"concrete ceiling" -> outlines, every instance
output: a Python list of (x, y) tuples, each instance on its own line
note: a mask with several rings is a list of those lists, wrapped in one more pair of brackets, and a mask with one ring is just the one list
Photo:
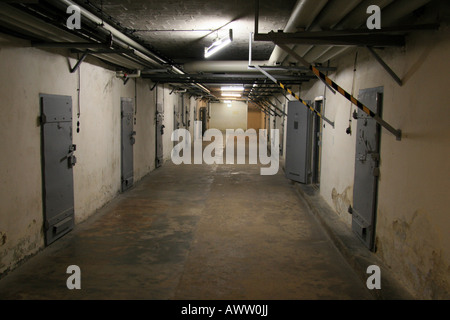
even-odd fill
[[(256, 10), (256, 0), (74, 0), (42, 0), (5, 3), (0, 2), (0, 31), (21, 38), (30, 40), (33, 46), (48, 48), (69, 48), (72, 54), (82, 54), (81, 62), (87, 55), (99, 58), (121, 72), (142, 71), (142, 77), (150, 79), (155, 83), (167, 83), (177, 89), (189, 88), (194, 93), (208, 96), (223, 84), (241, 84), (249, 88), (246, 92), (248, 97), (250, 90), (257, 91), (258, 96), (265, 97), (282, 90), (256, 70), (248, 67), (250, 34), (255, 31), (255, 21), (258, 26), (258, 37), (254, 34), (252, 46), (252, 63), (263, 66), (286, 85), (299, 85), (316, 77), (309, 71), (309, 63), (322, 68), (332, 59), (345, 53), (347, 49), (357, 46), (383, 47), (387, 45), (402, 46), (406, 35), (416, 29), (407, 30), (395, 28), (415, 24), (436, 22), (436, 14), (441, 12), (440, 7), (449, 0), (286, 0), (282, 1), (258, 0), (260, 9)], [(374, 44), (369, 45), (378, 34), (358, 34), (351, 31), (367, 33), (366, 22), (368, 16), (367, 9), (369, 5), (377, 5), (381, 8), (383, 33), (394, 33), (384, 35)], [(217, 37), (228, 35), (229, 29), (233, 29), (233, 43), (207, 60), (204, 56), (204, 49), (212, 44)], [(67, 7), (77, 3), (83, 10), (81, 30), (69, 30), (66, 25)], [(273, 44), (286, 36), (291, 36), (288, 48), (281, 49)], [(425, 6), (432, 8), (426, 16), (419, 10)], [(392, 36), (403, 41), (394, 42)], [(258, 19), (254, 18), (258, 11)]]
[[(247, 60), (249, 53), (249, 34), (254, 31), (255, 1), (229, 0), (210, 0), (206, 1), (196, 0), (135, 0), (131, 1), (115, 0), (90, 0), (94, 5), (102, 9), (103, 13), (112, 17), (120, 23), (130, 33), (148, 43), (164, 55), (178, 63), (182, 63), (194, 60), (204, 60), (204, 48), (210, 46), (217, 36), (228, 35), (229, 28), (233, 30), (233, 42), (224, 50), (209, 58), (209, 60)], [(259, 28), (260, 32), (267, 32), (281, 30), (285, 27), (297, 0), (274, 1), (270, 0), (260, 0), (260, 17)], [(268, 60), (274, 48), (274, 44), (270, 42), (259, 42), (253, 44), (252, 51), (254, 60)]]

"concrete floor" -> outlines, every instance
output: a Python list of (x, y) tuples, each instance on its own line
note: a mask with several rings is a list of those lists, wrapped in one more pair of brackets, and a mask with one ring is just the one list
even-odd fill
[[(87, 299), (236, 300), (374, 299), (372, 295), (310, 211), (292, 183), (285, 178), (281, 168), (276, 176), (260, 176), (259, 165), (174, 165), (170, 162), (151, 173), (125, 194), (121, 194), (87, 221), (76, 226), (74, 230), (27, 261), (0, 281), (0, 299)], [(68, 290), (66, 285), (68, 265), (78, 265), (81, 269), (81, 290)]]

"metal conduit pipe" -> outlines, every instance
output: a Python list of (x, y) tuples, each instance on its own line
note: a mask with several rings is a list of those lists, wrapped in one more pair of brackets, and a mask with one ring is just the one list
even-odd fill
[[(196, 61), (190, 62), (185, 64), (183, 70), (188, 73), (197, 72), (213, 73), (216, 72), (225, 72), (223, 71), (230, 72), (238, 73), (251, 72), (255, 72), (252, 70), (248, 70), (248, 61)], [(267, 65), (269, 61), (254, 61), (251, 63), (258, 65)]]
[[(316, 16), (329, 0), (298, 0), (288, 21), (283, 31), (286, 33), (295, 32), (299, 30), (299, 28), (303, 29), (307, 29), (311, 24)], [(251, 64), (258, 66), (266, 65), (270, 66), (279, 65), (286, 59), (287, 53), (278, 46), (276, 45), (268, 61), (260, 64), (256, 61)], [(257, 5), (256, 7), (258, 11), (259, 9), (258, 0), (255, 0)], [(305, 52), (310, 48), (309, 46), (305, 48)], [(259, 13), (256, 11), (257, 17), (259, 17)], [(255, 20), (255, 25), (257, 22)]]
[(109, 31), (112, 36), (122, 41), (131, 47), (145, 54), (147, 60), (155, 65), (164, 64), (167, 62), (158, 57), (147, 49), (138, 43), (99, 18), (87, 10), (72, 1), (68, 0), (59, 0), (59, 2), (64, 4), (67, 7), (72, 6), (76, 6), (80, 8), (81, 15), (98, 25), (105, 30)]
[(21, 30), (41, 37), (45, 37), (52, 41), (67, 41), (78, 42), (83, 39), (70, 34), (31, 15), (9, 5), (5, 3), (0, 3), (0, 21), (8, 26), (14, 27), (14, 30), (21, 31)]
[(137, 70), (136, 73), (130, 74), (127, 73), (122, 71), (116, 72), (116, 77), (125, 78), (139, 78), (141, 75), (141, 70)]
[[(319, 31), (332, 29), (339, 21), (359, 4), (363, 0), (349, 0), (347, 1), (329, 1), (322, 9), (312, 22), (307, 31)], [(309, 62), (315, 61), (311, 57), (322, 54), (324, 50), (327, 50), (327, 46), (323, 45), (314, 46), (312, 45), (297, 45), (292, 48), (296, 53), (303, 57)], [(285, 61), (283, 59), (282, 63)]]
[[(318, 17), (317, 16), (310, 28), (310, 31), (321, 31), (325, 29), (332, 30), (337, 23), (359, 4), (363, 0), (350, 0), (346, 1), (339, 1), (329, 2), (320, 13)], [(329, 49), (329, 46), (323, 45), (317, 45), (311, 47), (303, 56), (304, 59), (311, 63)]]
[[(63, 42), (65, 47), (67, 47), (67, 43), (83, 43), (90, 44), (83, 38), (72, 34), (56, 26), (43, 21), (36, 17), (4, 3), (0, 3), (0, 20), (2, 24), (12, 29), (32, 35), (35, 37), (44, 39), (54, 43), (47, 46), (50, 47), (57, 47), (57, 43)], [(93, 56), (114, 64), (123, 66), (130, 69), (136, 69), (142, 67), (142, 62), (138, 64), (136, 60), (117, 55), (114, 57), (112, 55), (90, 54)], [(109, 32), (104, 31), (103, 37), (109, 35)], [(33, 45), (41, 48), (41, 45), (35, 44)]]
[[(334, 30), (343, 30), (355, 28), (358, 28), (365, 24), (368, 16), (367, 13), (367, 8), (371, 5), (377, 5), (382, 10), (391, 3), (394, 1), (392, 0), (365, 0), (358, 5), (358, 6), (342, 19), (339, 23), (335, 25)], [(315, 58), (322, 63), (327, 61), (341, 54), (349, 49), (348, 47), (342, 47), (330, 46), (324, 49), (321, 55)]]
[[(397, 1), (387, 0), (378, 1), (368, 0), (358, 7), (360, 7), (360, 11), (363, 10), (365, 5), (374, 4), (379, 5), (382, 10), (381, 14), (382, 18), (382, 27), (388, 27), (393, 26), (396, 21), (401, 18), (409, 14), (430, 2), (432, 0), (401, 0)], [(324, 62), (337, 56), (344, 52), (348, 48), (330, 47), (323, 55), (319, 57), (319, 62)], [(357, 18), (352, 12), (353, 15), (341, 23), (337, 27), (344, 29), (348, 27), (347, 22)], [(363, 26), (366, 20), (359, 20), (358, 26)], [(364, 17), (368, 16), (366, 14)]]
[[(297, 32), (299, 28), (306, 29), (310, 26), (314, 19), (329, 0), (298, 0), (293, 10), (292, 14), (285, 27), (284, 30), (285, 33)], [(269, 60), (269, 65), (275, 65), (282, 62), (286, 58), (287, 54), (283, 50), (276, 45), (273, 51)]]
[[(394, 0), (364, 0), (363, 2), (359, 1), (330, 2), (323, 10), (310, 27), (310, 31), (316, 31), (324, 27), (327, 27), (333, 29), (350, 29), (355, 27), (355, 25), (359, 26), (366, 21), (367, 14), (366, 12), (368, 5), (377, 5), (383, 8)], [(321, 46), (302, 46), (300, 45), (295, 47), (296, 53), (303, 57), (309, 62), (315, 61), (333, 49), (339, 53), (348, 49), (347, 47), (336, 47), (323, 45)], [(323, 59), (318, 62), (328, 61)], [(332, 15), (334, 12), (334, 18)]]
[[(73, 5), (79, 7), (81, 15), (98, 25), (105, 30), (107, 30), (111, 35), (119, 40), (129, 46), (127, 49), (135, 49), (134, 53), (141, 58), (147, 61), (156, 66), (161, 67), (162, 65), (166, 65), (169, 63), (167, 61), (153, 53), (129, 37), (118, 30), (87, 10), (81, 7), (77, 4), (72, 1), (68, 0), (59, 0), (58, 2), (63, 4), (67, 7)], [(194, 84), (199, 88), (209, 94), (211, 93), (207, 88), (200, 84)], [(175, 73), (184, 74), (184, 72), (176, 67), (173, 66), (172, 69)]]

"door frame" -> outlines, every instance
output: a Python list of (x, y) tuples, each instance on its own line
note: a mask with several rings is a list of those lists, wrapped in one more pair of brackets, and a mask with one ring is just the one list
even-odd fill
[[(316, 114), (317, 113), (312, 113), (311, 130), (311, 164), (310, 169), (311, 173), (311, 177), (310, 181), (313, 186), (319, 187), (320, 183), (322, 147), (323, 125), (323, 119)], [(319, 97), (314, 100), (314, 109), (318, 111), (321, 115), (322, 114), (324, 99), (323, 101), (323, 97)]]
[[(75, 209), (73, 168), (76, 162), (76, 158), (74, 154), (76, 147), (73, 143), (72, 96), (44, 94), (39, 94), (40, 105), (41, 147), (42, 195), (42, 201), (44, 228), (44, 235), (45, 245), (48, 246), (62, 237), (73, 229), (75, 224)], [(52, 132), (52, 127), (46, 127), (56, 123), (58, 130), (68, 129), (69, 133), (67, 151), (56, 147), (55, 142), (48, 141), (48, 137), (63, 137), (60, 133), (47, 136), (46, 131)], [(49, 117), (51, 110), (45, 110), (45, 100), (55, 98), (60, 102), (70, 106), (67, 112), (67, 119), (65, 114), (60, 112), (54, 113)], [(61, 181), (61, 178), (64, 174), (65, 170), (61, 171), (62, 166), (66, 166), (70, 173), (67, 177), (69, 179), (63, 183), (54, 183), (55, 180)], [(49, 174), (49, 170), (54, 172)], [(56, 156), (52, 156), (55, 152)]]
[[(121, 123), (120, 127), (121, 133), (121, 192), (124, 192), (131, 188), (134, 184), (134, 136), (136, 133), (134, 130), (134, 122), (133, 101), (131, 98), (127, 98), (121, 97)], [(129, 119), (131, 123), (131, 130), (130, 134), (128, 143), (132, 144), (131, 145), (131, 165), (130, 163), (131, 169), (131, 175), (127, 175), (130, 173), (128, 172), (124, 172), (124, 158), (125, 160), (124, 150), (127, 142), (124, 138), (124, 128), (123, 124), (124, 118), (124, 103), (127, 103), (131, 104), (131, 113), (126, 115), (131, 115), (131, 119)], [(124, 176), (125, 173), (127, 176)]]
[[(366, 246), (370, 251), (376, 251), (376, 246), (375, 241), (378, 205), (379, 170), (381, 155), (381, 125), (374, 120), (368, 117), (365, 113), (358, 109), (358, 122), (360, 122), (359, 116), (362, 115), (365, 120), (366, 118), (375, 124), (375, 138), (376, 148), (375, 152), (371, 151), (370, 156), (373, 162), (374, 166), (373, 172), (374, 178), (372, 187), (373, 191), (371, 201), (372, 201), (370, 221), (355, 209), (355, 199), (357, 199), (357, 185), (354, 189), (353, 200), (353, 208), (349, 209), (352, 214), (352, 230), (357, 236)], [(364, 104), (370, 109), (381, 117), (383, 109), (384, 87), (380, 86), (380, 87), (361, 89), (359, 92), (359, 99), (361, 102), (364, 98), (360, 98), (362, 94), (372, 93), (372, 92), (376, 94), (375, 108), (371, 107), (372, 103), (368, 101), (364, 101)], [(358, 144), (355, 147), (355, 183), (356, 185), (357, 161), (361, 161), (357, 152)], [(359, 128), (356, 132), (359, 133)]]

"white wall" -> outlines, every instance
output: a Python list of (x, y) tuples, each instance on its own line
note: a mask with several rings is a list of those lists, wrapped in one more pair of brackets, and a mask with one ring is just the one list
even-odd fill
[(227, 129), (243, 129), (245, 132), (247, 129), (247, 111), (248, 107), (246, 103), (241, 101), (234, 101), (231, 103), (231, 107), (228, 107), (226, 103), (211, 103), (211, 111), (210, 128), (213, 128), (224, 131)]
[[(403, 141), (397, 141), (391, 133), (383, 129), (381, 140), (381, 155), (376, 236), (377, 254), (391, 267), (418, 298), (448, 298), (450, 286), (450, 249), (447, 245), (450, 241), (450, 222), (447, 199), (450, 188), (450, 167), (448, 159), (450, 155), (450, 117), (448, 111), (450, 96), (447, 77), (450, 70), (448, 55), (450, 51), (450, 32), (445, 30), (437, 32), (423, 32), (409, 37), (406, 49), (390, 49), (379, 52), (383, 59), (405, 82), (401, 88), (364, 49), (359, 50), (354, 92), (356, 97), (360, 89), (384, 86), (383, 118), (395, 128), (402, 129)], [(349, 126), (350, 103), (339, 94), (333, 95), (328, 91), (326, 97), (326, 117), (334, 121), (336, 125), (334, 129), (326, 123), (323, 138), (321, 181), (320, 192), (323, 197), (350, 226), (352, 217), (347, 213), (348, 205), (352, 203), (355, 155), (355, 135), (347, 135), (344, 130)], [(351, 92), (355, 51), (351, 51), (341, 58), (331, 62), (339, 70), (329, 77), (350, 93)], [(312, 99), (323, 94), (323, 83), (314, 81), (302, 87), (301, 96), (305, 99)], [(356, 133), (356, 121), (352, 121), (352, 131)]]
[[(136, 82), (137, 101), (135, 105), (136, 121), (134, 128), (136, 132), (134, 150), (134, 177), (135, 181), (139, 181), (143, 177), (151, 171), (155, 169), (155, 164), (156, 150), (155, 146), (156, 132), (156, 119), (155, 115), (156, 111), (156, 97), (154, 91), (150, 91), (150, 88), (154, 86), (147, 81), (140, 79), (136, 79)], [(134, 85), (135, 83), (129, 83), (129, 85)]]
[[(136, 182), (155, 168), (155, 127), (156, 91), (149, 91), (153, 85), (142, 79), (131, 79), (125, 86), (121, 79), (116, 78), (115, 72), (90, 63), (88, 58), (80, 67), (80, 94), (81, 116), (77, 119), (78, 93), (78, 73), (70, 73), (68, 67), (68, 58), (63, 55), (26, 47), (19, 48), (10, 43), (0, 48), (0, 72), (6, 76), (1, 79), (0, 95), (0, 162), (0, 274), (15, 267), (17, 263), (44, 247), (42, 193), (40, 127), (38, 121), (40, 114), (39, 93), (71, 96), (73, 104), (73, 125), (74, 131), (73, 142), (77, 145), (76, 156), (78, 161), (74, 169), (75, 224), (85, 220), (119, 193), (121, 182), (120, 154), (121, 150), (120, 137), (120, 98), (125, 97), (138, 101), (135, 105), (135, 119), (136, 143), (134, 147), (134, 173)], [(166, 107), (165, 122), (167, 132), (171, 132), (173, 107)], [(176, 95), (169, 97), (168, 88), (160, 89), (160, 98), (166, 103), (173, 104)], [(170, 134), (164, 134), (165, 159), (169, 158), (171, 149)], [(80, 124), (80, 132), (76, 133), (78, 120)], [(70, 59), (71, 66), (75, 64), (75, 59)]]

